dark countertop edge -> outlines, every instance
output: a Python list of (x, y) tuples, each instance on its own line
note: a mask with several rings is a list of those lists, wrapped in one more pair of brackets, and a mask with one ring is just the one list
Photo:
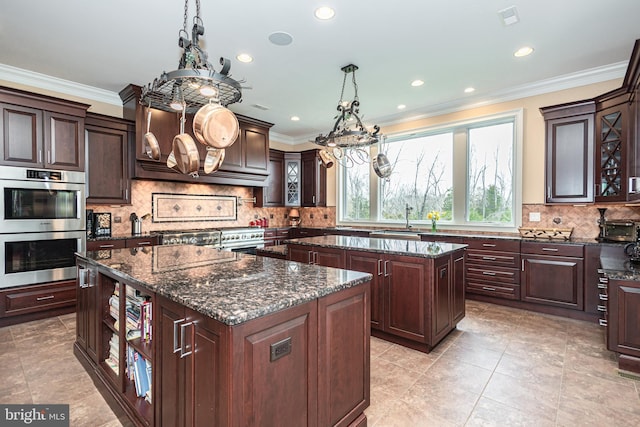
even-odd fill
[[(449, 250), (443, 250), (442, 252), (432, 253), (405, 251), (391, 249), (356, 247), (344, 244), (345, 245), (326, 243), (321, 243), (313, 240), (327, 237), (329, 236), (312, 237), (296, 239), (287, 239), (283, 241), (286, 244), (299, 244), (305, 246), (312, 246), (329, 248), (342, 249), (374, 253), (394, 254), (404, 256), (410, 256), (422, 258), (437, 258), (448, 255), (456, 251), (466, 248), (469, 245), (456, 243), (438, 242), (396, 239), (384, 239), (374, 238), (378, 240), (383, 240), (404, 241), (412, 243), (416, 243), (425, 245), (445, 243), (453, 247)], [(352, 239), (370, 239), (369, 237), (347, 236), (335, 236), (338, 237), (348, 237)]]
[[(351, 271), (361, 276), (345, 282), (331, 289), (323, 288), (319, 291), (312, 294), (307, 294), (300, 298), (288, 298), (275, 305), (263, 306), (254, 310), (249, 310), (241, 317), (225, 316), (220, 313), (213, 313), (199, 305), (185, 300), (178, 295), (163, 291), (117, 269), (87, 257), (85, 253), (77, 252), (74, 254), (91, 265), (106, 269), (116, 278), (132, 283), (136, 286), (164, 297), (174, 302), (181, 304), (228, 326), (234, 326), (298, 305), (365, 283), (371, 281), (374, 277), (369, 273)], [(329, 267), (315, 266), (318, 268), (331, 268)]]
[(136, 235), (130, 234), (117, 234), (109, 236), (103, 236), (87, 238), (87, 242), (97, 241), (114, 240), (136, 239), (139, 238), (150, 238), (159, 237), (163, 234), (160, 232), (147, 232), (140, 234)]

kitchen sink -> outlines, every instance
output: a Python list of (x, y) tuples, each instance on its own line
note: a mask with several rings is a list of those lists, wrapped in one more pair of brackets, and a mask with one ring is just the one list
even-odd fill
[(376, 230), (369, 233), (369, 237), (376, 238), (398, 239), (411, 240), (421, 240), (420, 234), (416, 231), (410, 230), (394, 229), (396, 230)]

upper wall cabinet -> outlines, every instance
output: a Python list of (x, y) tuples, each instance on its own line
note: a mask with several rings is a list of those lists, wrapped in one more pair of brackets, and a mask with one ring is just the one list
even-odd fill
[(301, 153), (302, 187), (302, 199), (301, 206), (306, 207), (326, 207), (326, 169), (321, 164), (318, 154), (319, 150), (313, 149)]
[(544, 117), (546, 126), (546, 166), (545, 175), (546, 203), (583, 203), (594, 202), (594, 124), (595, 102), (591, 100), (540, 108)]
[[(140, 104), (141, 86), (129, 85), (119, 93), (123, 102), (123, 115), (125, 119), (134, 121), (136, 125), (135, 140), (135, 153), (132, 157), (134, 178), (139, 178), (200, 183), (208, 183), (260, 187), (265, 186), (268, 175), (269, 129), (272, 124), (236, 114), (240, 125), (240, 135), (234, 144), (225, 150), (225, 158), (219, 169), (211, 174), (206, 174), (203, 167), (206, 154), (206, 146), (196, 142), (200, 156), (199, 178), (194, 178), (187, 174), (181, 174), (167, 167), (166, 163), (168, 155), (172, 152), (173, 138), (180, 133), (180, 115)], [(154, 160), (147, 156), (143, 143), (147, 127), (148, 111), (151, 111), (150, 132), (154, 134), (160, 146), (161, 156), (159, 160)], [(193, 115), (187, 115), (184, 131), (193, 137)]]
[(281, 207), (285, 205), (284, 190), (285, 161), (284, 152), (273, 149), (269, 150), (268, 177), (265, 183), (266, 187), (257, 187), (254, 192), (256, 199), (255, 207)]
[(135, 133), (134, 123), (120, 119), (89, 113), (86, 118), (85, 127), (85, 132), (87, 159), (86, 167), (87, 179), (87, 203), (100, 204), (131, 204), (129, 157), (129, 152)]
[(6, 165), (65, 170), (84, 171), (85, 158), (84, 151), (84, 120), (88, 105), (3, 87), (0, 87), (0, 132), (3, 142), (1, 147), (0, 164)]

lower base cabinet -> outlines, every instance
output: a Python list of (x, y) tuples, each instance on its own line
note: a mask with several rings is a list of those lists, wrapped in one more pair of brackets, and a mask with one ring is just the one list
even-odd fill
[(348, 269), (370, 273), (374, 276), (371, 285), (371, 326), (373, 335), (423, 351), (429, 351), (449, 333), (465, 315), (464, 251), (460, 250), (439, 258), (426, 258), (392, 255), (350, 250), (346, 252)]
[(617, 280), (609, 279), (608, 283), (607, 320), (607, 346), (609, 350), (619, 353), (619, 365), (620, 369), (640, 374), (640, 330), (639, 326), (640, 316), (640, 283), (636, 281)]
[[(81, 262), (78, 266), (78, 292), (87, 292), (78, 302), (79, 335), (73, 348), (86, 369), (98, 378), (108, 393), (136, 426), (278, 426), (285, 425), (308, 426), (366, 426), (365, 408), (369, 407), (370, 371), (370, 293), (369, 282), (234, 326), (224, 324), (162, 296), (144, 290), (96, 270)], [(121, 329), (118, 324), (126, 324), (128, 299), (132, 293), (143, 295), (153, 308), (152, 341), (145, 343), (138, 339), (129, 340), (128, 329)], [(137, 397), (128, 375), (128, 347), (132, 347), (145, 358), (151, 377), (151, 399)], [(89, 343), (97, 344), (96, 357)], [(121, 338), (114, 347), (114, 336)]]
[(76, 284), (74, 279), (56, 282), (6, 288), (0, 288), (0, 327), (74, 312), (76, 302)]

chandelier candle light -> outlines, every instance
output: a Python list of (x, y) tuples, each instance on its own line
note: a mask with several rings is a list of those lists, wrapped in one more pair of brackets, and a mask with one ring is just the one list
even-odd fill
[[(333, 118), (336, 120), (332, 130), (326, 135), (321, 134), (312, 142), (325, 148), (319, 153), (323, 166), (328, 168), (334, 165), (332, 158), (342, 165), (348, 167), (358, 164), (363, 164), (370, 161), (369, 154), (363, 148), (378, 143), (383, 136), (379, 134), (380, 128), (375, 124), (371, 131), (364, 126), (360, 117), (358, 90), (355, 73), (358, 69), (357, 65), (350, 64), (341, 68), (344, 73), (342, 88), (337, 107), (338, 114)], [(354, 89), (354, 98), (350, 101), (344, 101), (344, 94), (348, 74), (352, 74), (352, 82)]]

